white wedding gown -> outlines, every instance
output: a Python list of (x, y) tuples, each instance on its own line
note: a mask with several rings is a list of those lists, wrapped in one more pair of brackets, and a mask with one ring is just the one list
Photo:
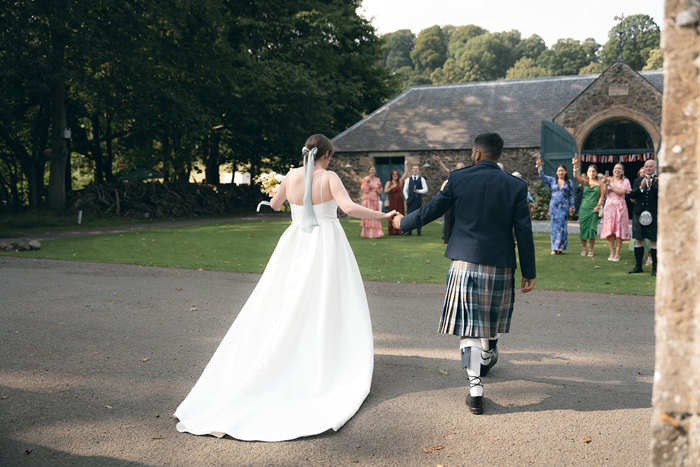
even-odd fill
[(174, 413), (179, 420), (177, 430), (198, 435), (229, 436), (241, 440), (282, 441), (339, 429), (356, 413), (369, 392), (373, 368), (373, 339), (366, 296), (356, 260), (337, 217), (337, 203), (333, 200), (312, 206), (319, 224), (309, 233), (301, 229), (303, 206), (291, 204), (292, 223), (281, 237), (259, 282), (191, 391)]

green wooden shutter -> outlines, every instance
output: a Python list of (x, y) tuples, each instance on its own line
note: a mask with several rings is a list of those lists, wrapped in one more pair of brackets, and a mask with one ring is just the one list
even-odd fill
[(563, 164), (567, 169), (570, 179), (572, 172), (572, 168), (571, 159), (576, 155), (577, 151), (576, 144), (571, 134), (565, 129), (559, 125), (553, 122), (543, 120), (541, 123), (541, 158), (543, 162), (543, 170), (546, 175), (555, 176), (557, 166)]

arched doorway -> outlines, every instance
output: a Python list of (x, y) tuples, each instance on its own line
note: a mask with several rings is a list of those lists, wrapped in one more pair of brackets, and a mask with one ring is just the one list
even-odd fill
[(593, 128), (584, 139), (581, 150), (582, 171), (585, 171), (587, 166), (593, 162), (597, 165), (599, 173), (612, 172), (612, 167), (620, 161), (625, 167), (625, 176), (632, 181), (637, 177), (637, 172), (643, 165), (645, 160), (655, 157), (653, 140), (644, 127), (631, 119), (623, 118), (615, 118), (602, 122)]

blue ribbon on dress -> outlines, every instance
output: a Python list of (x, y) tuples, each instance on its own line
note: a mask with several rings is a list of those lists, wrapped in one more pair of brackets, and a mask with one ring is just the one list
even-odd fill
[(314, 226), (318, 226), (319, 225), (313, 209), (312, 198), (312, 192), (311, 187), (314, 168), (314, 160), (317, 153), (317, 148), (315, 147), (310, 150), (304, 146), (302, 150), (304, 170), (304, 184), (305, 190), (303, 198), (303, 214), (301, 224), (302, 231), (307, 232), (311, 232)]

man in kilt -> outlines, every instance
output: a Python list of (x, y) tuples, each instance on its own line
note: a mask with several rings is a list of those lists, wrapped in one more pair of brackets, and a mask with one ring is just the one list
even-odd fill
[(500, 333), (509, 332), (514, 300), (515, 241), (517, 241), (522, 278), (521, 293), (531, 292), (535, 283), (535, 259), (532, 229), (527, 199), (527, 182), (501, 170), (497, 163), (503, 148), (503, 139), (496, 133), (480, 134), (475, 140), (472, 152), (474, 166), (456, 170), (450, 173), (447, 183), (431, 202), (404, 217), (398, 214), (393, 220), (395, 227), (407, 231), (426, 224), (438, 218), (454, 206), (454, 226), (444, 255), (452, 260), (448, 274), (439, 332), (460, 336), (460, 352), (463, 366), (467, 371), (470, 389), (466, 401), (471, 413), (483, 414), (483, 388), (481, 380), (497, 361), (497, 341)]
[(644, 273), (642, 266), (644, 251), (644, 239), (650, 240), (651, 244), (650, 254), (652, 259), (652, 268), (651, 275), (656, 277), (657, 263), (657, 250), (656, 246), (657, 234), (658, 179), (656, 175), (656, 162), (652, 158), (644, 163), (644, 176), (638, 178), (634, 181), (632, 189), (628, 196), (633, 203), (633, 228), (635, 267), (627, 274)]

